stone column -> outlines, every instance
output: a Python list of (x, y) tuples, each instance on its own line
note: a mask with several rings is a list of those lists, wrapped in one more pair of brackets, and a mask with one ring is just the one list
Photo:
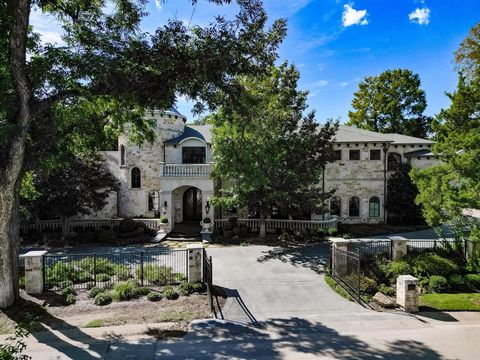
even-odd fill
[(25, 291), (30, 294), (39, 294), (43, 293), (44, 289), (43, 266), (43, 258), (47, 251), (31, 251), (21, 256), (25, 259)]
[(187, 263), (188, 281), (191, 282), (197, 282), (202, 281), (203, 259), (203, 244), (188, 244), (186, 248), (188, 252), (188, 265)]
[(403, 237), (399, 236), (392, 236), (388, 238), (392, 241), (392, 260), (398, 260), (403, 258), (407, 253), (407, 239)]
[(397, 297), (397, 304), (401, 306), (405, 311), (410, 312), (418, 312), (419, 303), (418, 288), (418, 279), (410, 275), (402, 275), (397, 278), (397, 291), (396, 289)]

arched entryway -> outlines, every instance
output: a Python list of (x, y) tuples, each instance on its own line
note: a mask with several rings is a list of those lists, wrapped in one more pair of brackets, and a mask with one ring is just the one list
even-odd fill
[(198, 222), (202, 220), (202, 194), (201, 190), (195, 187), (191, 187), (184, 191), (183, 198), (183, 222)]

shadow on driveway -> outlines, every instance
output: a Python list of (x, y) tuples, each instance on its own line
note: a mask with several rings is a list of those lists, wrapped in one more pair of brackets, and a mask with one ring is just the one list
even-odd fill
[(383, 343), (380, 349), (352, 335), (343, 335), (319, 322), (314, 322), (301, 318), (296, 317), (287, 319), (275, 318), (263, 323), (266, 330), (251, 327), (232, 322), (212, 321), (202, 321), (193, 323), (189, 334), (183, 339), (175, 343), (167, 344), (160, 341), (157, 346), (156, 359), (170, 358), (185, 359), (223, 359), (227, 358), (248, 359), (273, 359), (286, 358), (299, 359), (330, 358), (353, 359), (411, 359), (415, 358), (430, 359), (441, 359), (441, 355), (420, 341), (410, 340), (399, 340)]

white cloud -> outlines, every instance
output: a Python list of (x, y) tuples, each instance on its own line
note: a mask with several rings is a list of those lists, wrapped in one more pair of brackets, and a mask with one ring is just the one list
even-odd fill
[(368, 15), (367, 10), (357, 10), (353, 8), (351, 4), (345, 4), (344, 6), (344, 10), (342, 16), (342, 22), (344, 27), (346, 27), (354, 25), (366, 25), (368, 24), (367, 13)]
[(34, 31), (40, 34), (42, 43), (49, 43), (61, 45), (64, 43), (61, 37), (63, 31), (61, 27), (55, 17), (51, 15), (43, 13), (39, 8), (35, 6), (32, 9), (30, 16), (30, 25), (32, 25)]
[(316, 88), (323, 87), (327, 85), (328, 85), (328, 80), (319, 80), (309, 85), (310, 88)]
[(424, 8), (417, 8), (412, 12), (408, 15), (410, 20), (417, 23), (421, 25), (428, 25), (430, 21), (430, 9), (426, 7)]
[(155, 5), (158, 10), (162, 10), (163, 6), (162, 3), (164, 2), (161, 0), (155, 0)]

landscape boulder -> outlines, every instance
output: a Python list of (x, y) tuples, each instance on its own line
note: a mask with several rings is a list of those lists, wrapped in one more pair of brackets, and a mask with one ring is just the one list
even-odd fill
[(375, 302), (382, 307), (387, 308), (391, 308), (395, 307), (395, 300), (380, 292), (378, 292), (374, 295), (373, 300)]

